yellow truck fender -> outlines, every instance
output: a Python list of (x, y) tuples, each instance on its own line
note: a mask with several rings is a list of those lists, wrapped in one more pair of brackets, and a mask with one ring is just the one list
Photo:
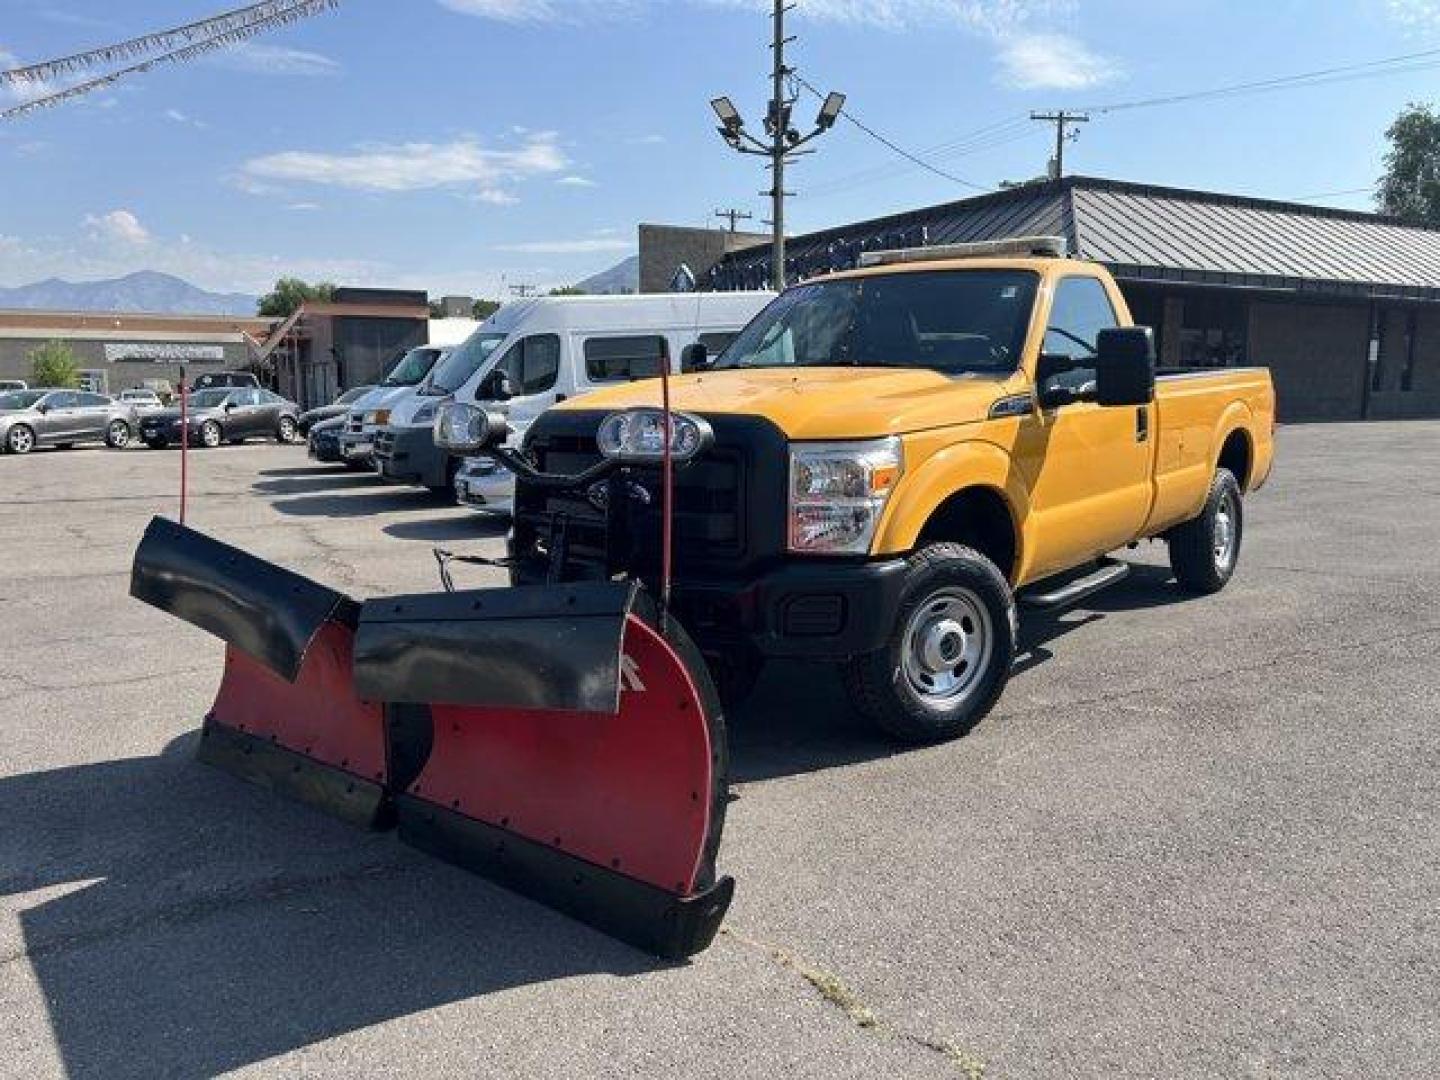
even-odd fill
[[(915, 469), (904, 474), (882, 517), (872, 551), (876, 554), (907, 553), (914, 548), (927, 523), (947, 499), (967, 489), (986, 488), (998, 494), (1008, 509), (1016, 542), (1016, 566), (1024, 565), (1026, 550), (1025, 524), (1029, 521), (1029, 493), (1009, 453), (995, 443), (973, 440), (950, 446), (930, 456)], [(1002, 572), (1011, 575), (1014, 567), (1001, 567)]]
[(1236, 476), (1242, 490), (1247, 490), (1258, 464), (1256, 457), (1258, 450), (1254, 433), (1254, 416), (1248, 405), (1241, 401), (1231, 402), (1222, 414), (1215, 429), (1216, 436), (1210, 449), (1210, 475), (1212, 476), (1219, 465), (1222, 452), (1231, 435), (1238, 431), (1242, 431), (1246, 442), (1250, 476)]

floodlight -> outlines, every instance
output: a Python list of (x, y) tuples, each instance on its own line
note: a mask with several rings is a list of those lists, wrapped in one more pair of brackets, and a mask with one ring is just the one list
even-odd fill
[(824, 102), (817, 117), (816, 125), (822, 130), (827, 130), (834, 126), (843, 109), (846, 98), (846, 94), (835, 92), (830, 92)]
[(722, 96), (711, 101), (711, 106), (721, 122), (723, 128), (728, 131), (737, 131), (744, 126), (743, 120), (729, 98)]

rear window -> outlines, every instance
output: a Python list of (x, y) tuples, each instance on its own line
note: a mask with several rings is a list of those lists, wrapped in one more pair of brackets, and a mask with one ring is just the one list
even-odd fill
[(668, 346), (665, 337), (656, 335), (588, 339), (584, 345), (586, 371), (590, 380), (596, 382), (629, 380), (658, 377), (661, 372), (661, 365), (668, 362)]

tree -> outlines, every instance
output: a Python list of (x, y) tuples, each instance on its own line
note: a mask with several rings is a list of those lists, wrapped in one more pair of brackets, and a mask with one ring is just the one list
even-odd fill
[(333, 298), (335, 287), (332, 283), (320, 283), (312, 285), (298, 278), (286, 277), (278, 280), (274, 288), (258, 300), (257, 312), (261, 317), (288, 318), (307, 300), (329, 301)]
[(32, 385), (44, 388), (77, 388), (80, 384), (80, 372), (77, 358), (70, 346), (60, 340), (51, 340), (33, 350), (28, 354), (32, 367)]
[(473, 318), (479, 321), (484, 321), (496, 312), (501, 306), (499, 301), (483, 299), (476, 299), (472, 308)]
[(575, 296), (586, 295), (586, 291), (578, 286), (571, 285), (550, 289), (549, 296)]
[(1390, 146), (1385, 158), (1385, 174), (1379, 182), (1377, 201), (1381, 210), (1413, 225), (1440, 228), (1440, 115), (1429, 105), (1411, 104), (1402, 111), (1385, 133)]

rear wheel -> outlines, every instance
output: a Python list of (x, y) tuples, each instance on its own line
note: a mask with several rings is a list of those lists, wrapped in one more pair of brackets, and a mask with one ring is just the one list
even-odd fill
[(214, 421), (205, 421), (200, 430), (200, 442), (207, 448), (216, 448), (220, 446), (223, 440), (223, 433), (219, 424)]
[(129, 424), (121, 419), (110, 423), (106, 433), (106, 445), (113, 449), (123, 449), (129, 445), (132, 433)]
[(282, 416), (279, 421), (277, 435), (278, 441), (285, 444), (295, 443), (298, 429), (294, 418), (287, 416)]
[(1243, 533), (1243, 508), (1240, 487), (1232, 473), (1222, 467), (1214, 476), (1204, 508), (1199, 516), (1170, 531), (1168, 542), (1171, 565), (1179, 584), (1190, 593), (1207, 594), (1218, 592), (1228, 584), (1236, 569)]
[(1007, 684), (1015, 651), (1016, 625), (1014, 599), (1007, 581), (995, 565), (974, 550), (959, 544), (931, 544), (910, 558), (906, 584), (889, 641), (883, 648), (848, 661), (842, 673), (854, 706), (886, 734), (911, 743), (931, 743), (963, 736), (989, 712)]
[(5, 446), (9, 452), (17, 454), (27, 454), (35, 447), (35, 438), (33, 430), (29, 426), (22, 424), (12, 426), (6, 437)]

